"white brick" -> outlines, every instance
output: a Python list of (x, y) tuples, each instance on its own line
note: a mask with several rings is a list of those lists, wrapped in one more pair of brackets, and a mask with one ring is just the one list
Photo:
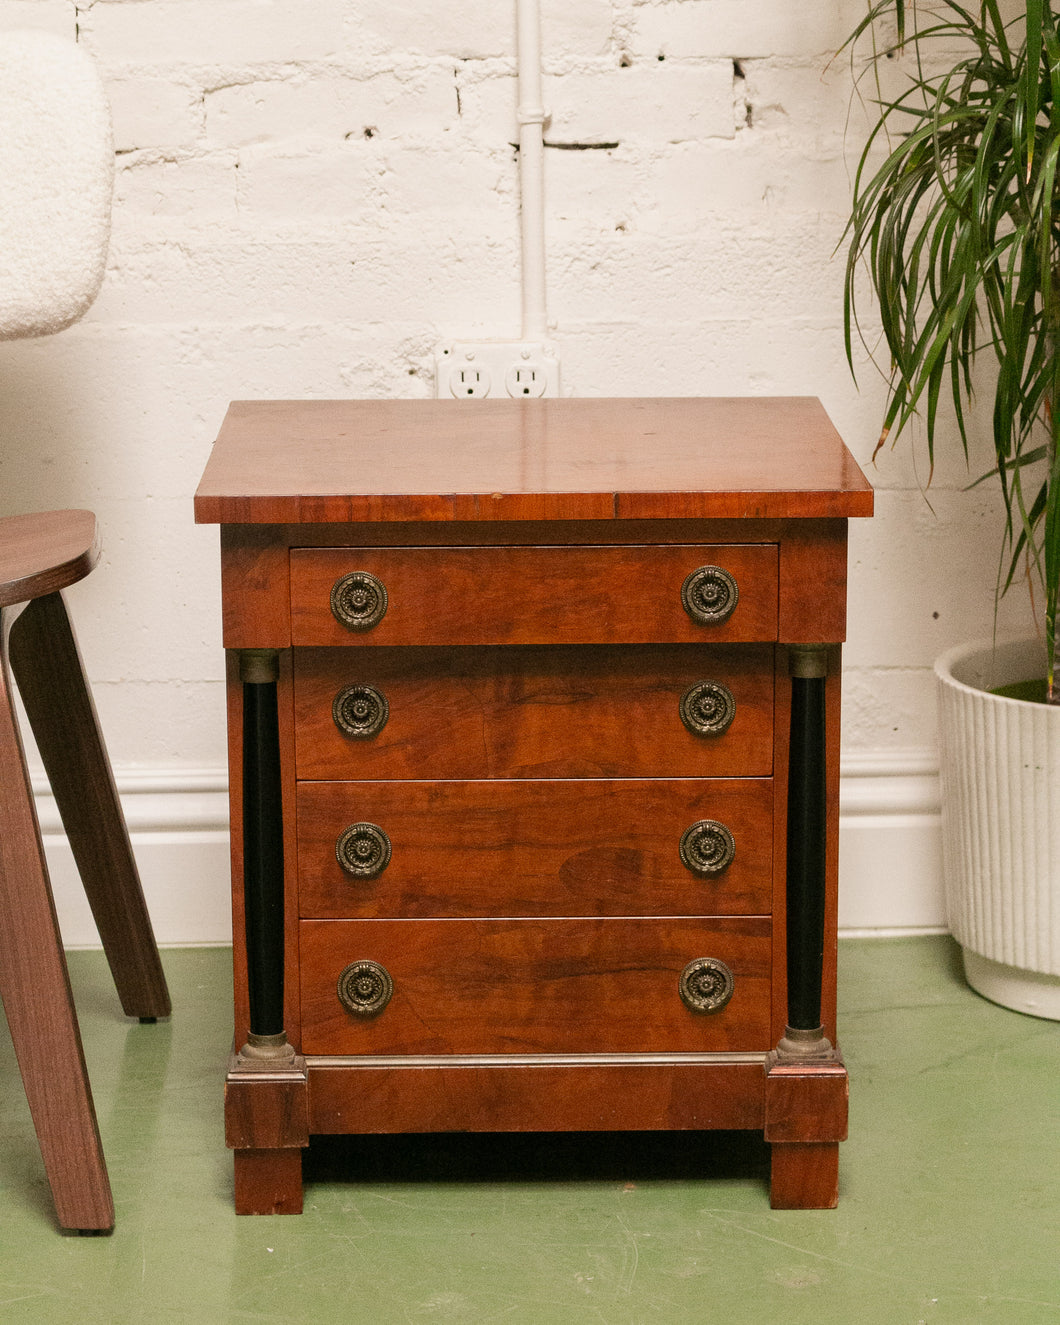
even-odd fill
[(89, 318), (94, 322), (141, 322), (150, 324), (299, 319), (310, 309), (318, 320), (418, 321), (421, 325), (471, 318), (502, 321), (518, 314), (518, 233), (513, 225), (500, 232), (489, 221), (481, 231), (465, 224), (455, 236), (451, 227), (432, 232), (413, 216), (405, 224), (386, 232), (378, 223), (367, 228), (286, 226), (283, 230), (190, 228), (132, 249), (112, 246), (112, 268)]
[(518, 141), (518, 127), (516, 115), (518, 95), (516, 78), (513, 73), (492, 71), (484, 74), (476, 64), (459, 65), (456, 71), (456, 85), (459, 91), (460, 127), (463, 133), (472, 135), (481, 141), (496, 144)]
[(841, 329), (834, 325), (821, 326), (806, 318), (787, 317), (772, 324), (760, 318), (724, 316), (714, 320), (700, 320), (684, 311), (670, 316), (661, 301), (652, 315), (580, 322), (564, 313), (559, 322), (564, 388), (576, 395), (661, 396), (762, 395), (819, 395), (831, 411), (831, 399), (849, 397), (851, 390), (842, 351)]
[(541, 29), (543, 62), (547, 66), (561, 60), (606, 54), (610, 50), (613, 24), (613, 0), (577, 0), (576, 4), (568, 0), (541, 0)]
[(517, 206), (517, 167), (508, 148), (487, 154), (482, 151), (440, 153), (427, 143), (424, 147), (387, 149), (383, 154), (384, 182), (384, 204), (389, 215), (404, 214), (412, 217), (443, 214), (454, 219), (447, 222), (446, 235), (459, 241), (467, 216), (474, 214), (477, 226), (490, 222), (513, 236), (517, 234), (517, 226), (513, 219)]
[(477, 59), (514, 53), (515, 27), (514, 5), (495, 3), (474, 3), (470, 0), (452, 0), (448, 3), (424, 4), (422, 0), (389, 0), (384, 5), (375, 0), (354, 0), (350, 12), (352, 27), (358, 38), (368, 40), (377, 50), (407, 52), (430, 56), (448, 56), (460, 59)]
[[(850, 625), (845, 655), (848, 665), (863, 667), (929, 667), (940, 653), (960, 640), (991, 633), (995, 582), (1003, 523), (1001, 497), (985, 485), (974, 492), (930, 491), (930, 507), (921, 492), (877, 492), (875, 519), (859, 531), (856, 554), (859, 571), (873, 586), (872, 612), (856, 613)], [(1026, 593), (1017, 587), (1003, 602), (998, 624), (1000, 633), (1033, 633)]]
[(186, 86), (158, 77), (108, 78), (105, 89), (111, 106), (116, 152), (148, 148), (173, 148), (193, 144), (201, 131), (202, 117), (201, 95)]
[(760, 0), (666, 0), (660, 4), (641, 5), (636, 11), (634, 26), (634, 50), (635, 54), (679, 59), (724, 56), (735, 58), (808, 55), (835, 52), (856, 25), (860, 12), (855, 0)]
[(377, 133), (388, 139), (406, 133), (442, 132), (458, 119), (455, 81), (451, 70), (434, 67), (401, 74), (383, 73), (363, 80), (331, 75), (236, 85), (208, 93), (205, 98), (207, 140), (213, 144), (236, 145), (301, 137), (320, 139)]
[(45, 30), (74, 40), (76, 28), (76, 16), (73, 0), (0, 0), (0, 31), (20, 29)]
[[(933, 747), (936, 737), (936, 702), (932, 675), (919, 668), (851, 667), (845, 656), (841, 724), (844, 749), (857, 749), (906, 751), (912, 749), (923, 751)], [(852, 565), (847, 592), (852, 599), (871, 589), (868, 577), (862, 578)]]
[(167, 160), (120, 158), (115, 183), (115, 203), (113, 222), (116, 232), (142, 236), (143, 214), (154, 216), (225, 217), (230, 220), (235, 218), (236, 158), (235, 153)]
[(852, 106), (851, 85), (848, 69), (839, 66), (825, 71), (816, 63), (796, 63), (771, 60), (745, 60), (741, 64), (744, 76), (743, 95), (750, 110), (750, 128), (763, 132), (788, 132), (808, 143), (825, 139), (842, 142), (849, 134), (853, 138), (857, 129), (849, 122), (852, 109), (856, 113), (859, 103), (855, 100)]
[(81, 38), (88, 50), (108, 66), (130, 64), (136, 66), (174, 65), (243, 67), (263, 63), (284, 63), (325, 58), (342, 50), (344, 37), (343, 0), (255, 0), (126, 0), (122, 3), (96, 3), (79, 13)]
[(283, 216), (301, 217), (311, 208), (313, 216), (355, 216), (363, 212), (373, 184), (380, 172), (377, 154), (365, 151), (365, 143), (361, 140), (332, 150), (286, 154), (267, 149), (245, 148), (238, 161), (236, 202), (240, 213), (266, 213)]
[(705, 216), (780, 216), (793, 211), (830, 211), (844, 216), (850, 201), (850, 162), (837, 151), (781, 151), (763, 135), (753, 132), (740, 134), (731, 142), (681, 143), (668, 148), (651, 162), (642, 202), (652, 216), (652, 227), (702, 230)]
[(645, 62), (628, 68), (616, 67), (601, 73), (573, 73), (545, 79), (544, 96), (552, 117), (545, 136), (554, 141), (600, 142), (645, 139), (659, 144), (701, 138), (730, 138), (734, 135), (733, 104), (733, 73), (731, 60), (691, 66), (665, 65)]
[(638, 167), (621, 150), (571, 152), (554, 150), (546, 152), (545, 185), (546, 215), (552, 220), (591, 216), (601, 228), (625, 227), (631, 205), (637, 197)]
[(683, 320), (805, 317), (808, 309), (825, 310), (837, 328), (841, 325), (842, 264), (830, 261), (836, 238), (833, 228), (810, 213), (765, 219), (758, 225), (712, 218), (709, 231), (670, 236), (664, 229), (649, 231), (637, 225), (623, 233), (588, 224), (566, 233), (549, 250), (555, 257), (553, 315), (561, 320), (656, 318), (663, 307), (676, 324)]

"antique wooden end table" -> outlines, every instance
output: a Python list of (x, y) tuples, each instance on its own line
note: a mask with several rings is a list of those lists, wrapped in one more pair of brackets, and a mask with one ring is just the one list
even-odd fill
[(224, 1107), (238, 1212), (298, 1212), (302, 1203), (301, 1153), (313, 1134), (759, 1128), (771, 1146), (774, 1207), (827, 1207), (837, 1202), (838, 1144), (846, 1132), (847, 1077), (835, 1040), (839, 646), (844, 637), (847, 519), (872, 513), (872, 491), (815, 399), (255, 402), (231, 405), (196, 496), (196, 520), (220, 524), (224, 643), (228, 659), (236, 1028)]

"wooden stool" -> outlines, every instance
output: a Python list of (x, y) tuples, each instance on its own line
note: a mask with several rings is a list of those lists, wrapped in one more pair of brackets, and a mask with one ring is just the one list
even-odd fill
[(169, 1014), (171, 1005), (116, 789), (74, 636), (60, 590), (86, 577), (100, 556), (95, 516), (89, 511), (73, 510), (0, 519), (0, 991), (61, 1227), (89, 1231), (113, 1229), (114, 1209), (14, 704), (8, 668), (9, 659), (59, 809), (125, 1013), (149, 1021)]

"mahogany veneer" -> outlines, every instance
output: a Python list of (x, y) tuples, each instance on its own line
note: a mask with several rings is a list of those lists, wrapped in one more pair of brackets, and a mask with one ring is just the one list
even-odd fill
[[(231, 406), (196, 497), (197, 520), (222, 524), (223, 619), (229, 671), (237, 1049), (226, 1078), (227, 1138), (236, 1155), (236, 1210), (248, 1213), (301, 1209), (299, 1153), (315, 1132), (761, 1127), (774, 1148), (772, 1203), (785, 1208), (834, 1205), (848, 1081), (834, 1044), (839, 650), (845, 627), (846, 519), (871, 514), (872, 492), (815, 400), (641, 400), (246, 402)], [(708, 682), (711, 723), (697, 730), (689, 700)], [(708, 567), (704, 598), (694, 610), (685, 584)], [(732, 608), (712, 618), (715, 594)]]

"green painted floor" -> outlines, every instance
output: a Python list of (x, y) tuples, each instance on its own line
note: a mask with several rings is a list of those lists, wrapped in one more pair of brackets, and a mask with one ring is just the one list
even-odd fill
[(833, 1212), (772, 1212), (768, 1205), (765, 1147), (748, 1137), (523, 1138), (519, 1141), (453, 1137), (377, 1140), (312, 1155), (302, 1217), (236, 1218), (231, 1212), (230, 1165), (223, 1144), (220, 1089), (229, 1029), (228, 952), (221, 950), (168, 951), (164, 957), (177, 1011), (171, 1022), (148, 1027), (122, 1020), (101, 954), (72, 953), (70, 965), (117, 1207), (117, 1229), (109, 1239), (61, 1236), (56, 1227), (6, 1030), (0, 1033), (0, 1320), (26, 1322), (344, 1322), (605, 1323), (678, 1322), (879, 1325), (989, 1325), (1060, 1321), (1060, 1026), (998, 1009), (965, 988), (948, 939), (847, 941), (841, 948), (842, 1045), (852, 1078), (851, 1138), (842, 1148), (840, 1209)]

